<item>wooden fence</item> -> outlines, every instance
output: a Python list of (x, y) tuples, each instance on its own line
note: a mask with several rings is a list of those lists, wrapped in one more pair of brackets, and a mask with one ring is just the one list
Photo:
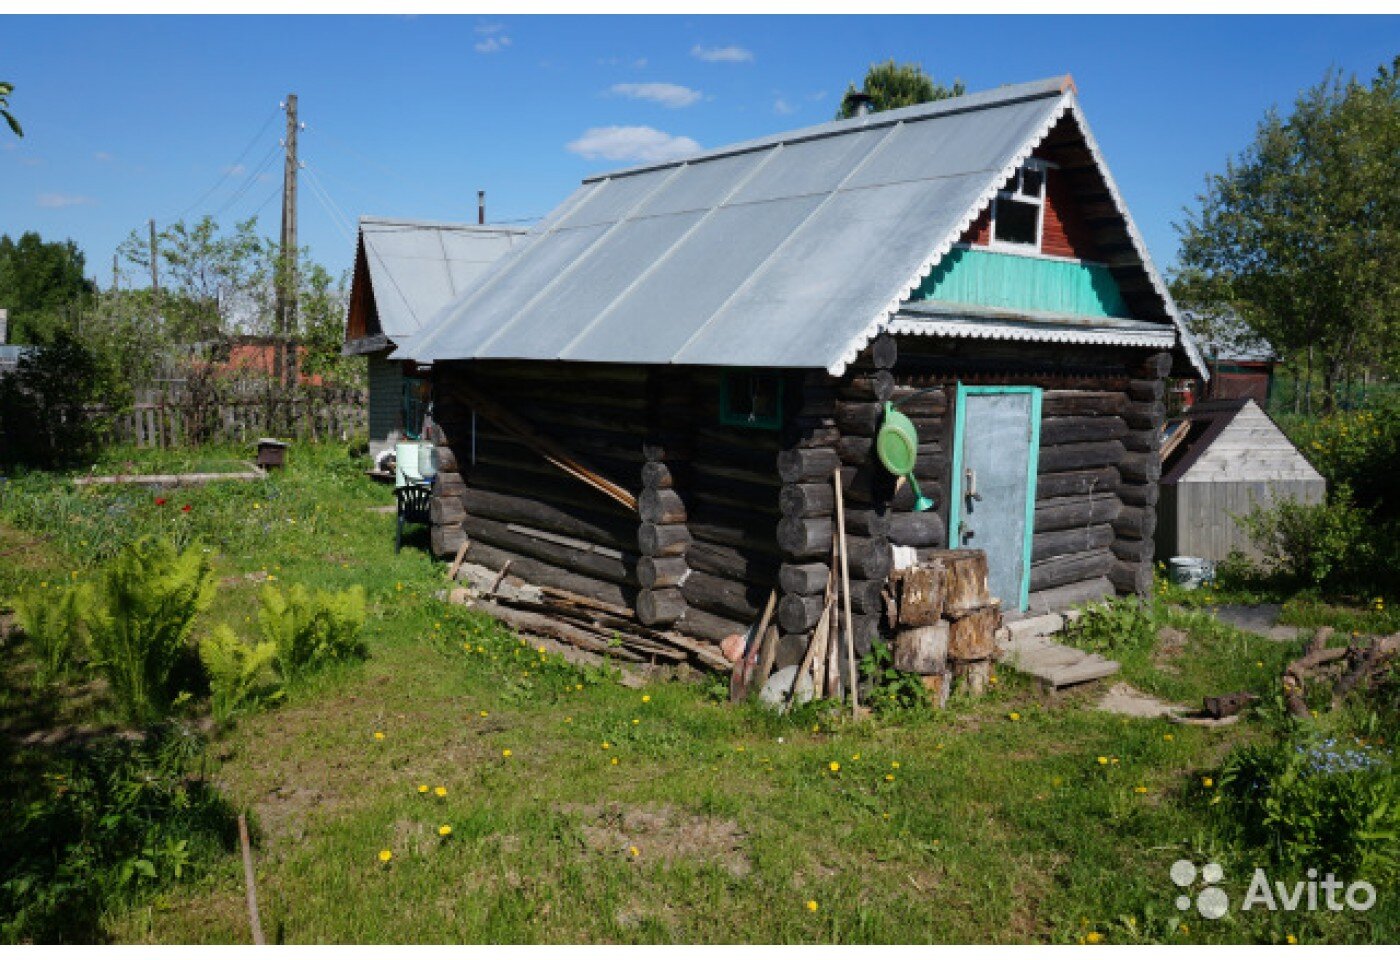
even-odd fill
[[(127, 410), (112, 417), (110, 439), (117, 443), (129, 443), (141, 447), (173, 447), (213, 442), (252, 442), (264, 436), (310, 440), (347, 440), (367, 429), (366, 399), (362, 390), (324, 388), (300, 388), (290, 395), (243, 396), (204, 398), (166, 392), (146, 394)], [(97, 408), (94, 413), (107, 412)]]

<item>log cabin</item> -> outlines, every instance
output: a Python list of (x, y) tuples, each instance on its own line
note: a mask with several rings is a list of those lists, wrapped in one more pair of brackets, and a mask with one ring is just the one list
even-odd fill
[[(778, 665), (796, 662), (822, 610), (836, 522), (834, 482), (842, 486), (857, 648), (864, 653), (881, 629), (882, 592), (895, 560), (952, 547), (986, 551), (992, 589), (1009, 615), (1150, 589), (1166, 376), (1206, 374), (1085, 122), (1072, 81), (1063, 77), (838, 121), (590, 178), (394, 356), (431, 367), (434, 415), (443, 464), (432, 503), (432, 550), (450, 557), (465, 543), (468, 560), (625, 609), (642, 624), (711, 643), (751, 627), (773, 595), (782, 635)], [(880, 465), (874, 444), (889, 402), (910, 418), (919, 433), (913, 474), (931, 507)], [(588, 472), (559, 469), (561, 450)], [(579, 476), (607, 479), (612, 494)]]
[(487, 267), (527, 234), (522, 227), (477, 225), (366, 216), (360, 218), (342, 354), (368, 358), (368, 425), (371, 456), (390, 446), (391, 433), (416, 431), (422, 416), (415, 413), (428, 389), (427, 377), (414, 364), (389, 358), (394, 348), (405, 345), (439, 310), (472, 285)]

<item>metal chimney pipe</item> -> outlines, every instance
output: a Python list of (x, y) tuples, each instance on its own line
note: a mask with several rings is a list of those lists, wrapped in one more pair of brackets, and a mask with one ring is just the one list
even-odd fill
[(478, 225), (485, 225), (485, 190), (478, 190)]
[(872, 111), (871, 107), (873, 100), (872, 96), (863, 90), (850, 94), (848, 99), (854, 104), (854, 117), (864, 117), (869, 115)]

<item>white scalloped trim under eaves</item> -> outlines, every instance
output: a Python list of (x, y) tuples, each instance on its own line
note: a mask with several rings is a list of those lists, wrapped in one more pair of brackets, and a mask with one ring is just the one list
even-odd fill
[(1073, 105), (1073, 93), (1067, 92), (1061, 96), (1057, 106), (1042, 126), (992, 179), (968, 213), (935, 248), (896, 295), (880, 310), (863, 331), (852, 340), (838, 360), (827, 369), (831, 375), (839, 377), (873, 338), (885, 328), (899, 308), (915, 291), (989, 205), (1001, 187), (1030, 156), (1049, 134), (1059, 120)]
[(1004, 324), (970, 323), (955, 321), (932, 321), (920, 319), (902, 319), (896, 316), (886, 327), (890, 334), (938, 337), (1036, 342), (1049, 342), (1080, 345), (1095, 345), (1152, 348), (1170, 347), (1175, 341), (1175, 331), (1164, 327), (1160, 332), (1141, 331), (1131, 332), (1104, 330), (1069, 330), (1054, 327), (1036, 328)]

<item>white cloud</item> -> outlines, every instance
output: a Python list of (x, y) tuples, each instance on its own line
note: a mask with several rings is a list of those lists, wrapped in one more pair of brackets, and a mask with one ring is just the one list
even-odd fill
[(736, 45), (730, 45), (719, 47), (705, 47), (699, 44), (692, 46), (691, 55), (696, 58), (708, 62), (750, 62), (754, 60), (754, 55), (750, 50)]
[(46, 208), (61, 208), (73, 206), (90, 205), (95, 204), (96, 201), (89, 197), (80, 195), (53, 193), (41, 193), (36, 198), (37, 205)]
[(114, 160), (114, 156), (110, 152), (104, 151), (99, 151), (94, 154), (94, 158), (96, 161), (105, 163)]
[(244, 174), (246, 171), (246, 166), (240, 163), (229, 166), (226, 166), (223, 171), (226, 175), (233, 176), (238, 176)]
[(604, 159), (612, 161), (662, 162), (681, 158), (699, 152), (700, 145), (689, 137), (673, 135), (645, 126), (609, 126), (589, 128), (577, 139), (565, 145), (569, 151), (587, 159)]
[(503, 33), (506, 28), (504, 24), (498, 23), (485, 23), (476, 25), (475, 30), (477, 34), (486, 36)]
[(651, 83), (619, 83), (612, 86), (609, 91), (614, 95), (626, 97), (630, 99), (645, 100), (657, 103), (670, 108), (679, 108), (688, 106), (700, 100), (702, 95), (699, 91), (680, 85), (661, 82)]
[(783, 115), (788, 115), (794, 113), (796, 108), (790, 104), (787, 100), (780, 96), (774, 100), (773, 107), (774, 114)]
[(486, 37), (474, 44), (474, 48), (477, 52), (486, 54), (495, 53), (510, 47), (512, 42), (510, 37), (505, 35), (496, 36), (492, 35)]

